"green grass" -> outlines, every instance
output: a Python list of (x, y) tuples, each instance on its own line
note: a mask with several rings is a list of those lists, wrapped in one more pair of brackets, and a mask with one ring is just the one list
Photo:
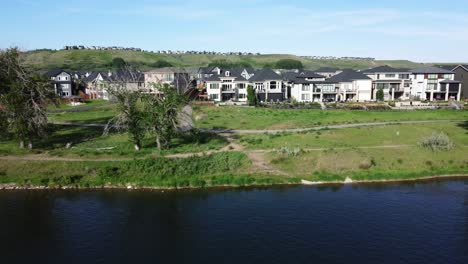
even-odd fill
[(111, 186), (125, 186), (130, 185), (140, 187), (197, 187), (231, 185), (239, 186), (257, 184), (265, 184), (297, 182), (297, 179), (289, 179), (260, 175), (251, 175), (244, 172), (250, 167), (250, 162), (244, 154), (237, 152), (227, 152), (198, 157), (174, 159), (161, 158), (130, 161), (96, 162), (97, 161), (77, 162), (43, 161), (19, 161), (14, 163), (0, 160), (0, 183), (14, 183), (19, 185), (48, 186), (73, 186), (88, 187)]
[(314, 181), (320, 181), (343, 180), (347, 177), (351, 177), (354, 180), (376, 180), (407, 179), (437, 175), (452, 174), (468, 174), (468, 157), (466, 156), (467, 148), (463, 146), (458, 146), (453, 150), (445, 152), (436, 152), (416, 147), (410, 147), (394, 149), (355, 149), (339, 150), (331, 149), (323, 151), (316, 151), (306, 152), (294, 157), (285, 157), (280, 154), (270, 152), (269, 157), (272, 165), (283, 171), (288, 172), (292, 176)]
[[(12, 139), (0, 140), (0, 155), (15, 155), (46, 154), (50, 156), (69, 157), (84, 157), (109, 158), (113, 157), (130, 158), (153, 156), (181, 153), (200, 152), (219, 149), (229, 144), (226, 139), (215, 134), (207, 133), (183, 133), (173, 138), (170, 150), (157, 151), (155, 142), (148, 137), (143, 143), (143, 148), (138, 152), (134, 151), (132, 144), (127, 133), (112, 133), (107, 136), (103, 136), (103, 129), (94, 127), (53, 126), (48, 137), (38, 142), (34, 142), (34, 149), (31, 151), (18, 148), (18, 142)], [(72, 147), (68, 149), (64, 146), (71, 141)]]
[(115, 105), (111, 104), (99, 105), (89, 110), (77, 112), (67, 112), (49, 113), (48, 116), (50, 121), (57, 122), (78, 122), (97, 123), (106, 124), (109, 120), (115, 116)]
[(292, 148), (297, 147), (304, 149), (311, 148), (343, 148), (372, 146), (391, 145), (412, 145), (416, 146), (417, 142), (423, 137), (431, 135), (432, 133), (441, 132), (447, 134), (456, 145), (468, 145), (468, 138), (465, 122), (452, 122), (448, 123), (439, 123), (407, 124), (393, 125), (339, 129), (328, 129), (298, 133), (256, 134), (237, 135), (237, 139), (248, 149), (278, 149), (282, 147), (288, 147)]
[(243, 129), (271, 129), (304, 128), (317, 126), (366, 122), (398, 121), (421, 120), (446, 120), (450, 119), (459, 120), (468, 120), (468, 111), (446, 110), (428, 110), (406, 111), (394, 111), (332, 110), (323, 111), (321, 110), (288, 110), (257, 108), (237, 107), (222, 107), (198, 106), (194, 108), (194, 117), (197, 127), (202, 128)]
[(72, 106), (64, 103), (57, 106), (53, 105), (51, 105), (47, 108), (50, 110), (62, 110), (79, 109), (84, 107), (97, 106), (103, 105), (108, 103), (110, 101), (106, 100), (86, 100), (88, 101), (84, 101), (83, 104), (75, 106)]
[(369, 61), (351, 60), (317, 60), (307, 59), (292, 55), (282, 54), (268, 54), (257, 56), (240, 56), (236, 55), (224, 56), (220, 55), (186, 54), (182, 55), (172, 54), (161, 54), (146, 52), (122, 51), (107, 51), (85, 50), (61, 51), (41, 50), (26, 52), (25, 59), (26, 64), (35, 69), (49, 69), (58, 67), (73, 70), (103, 70), (108, 69), (113, 58), (120, 57), (127, 61), (138, 65), (143, 69), (150, 68), (147, 66), (159, 60), (165, 60), (176, 66), (195, 69), (201, 66), (205, 66), (214, 61), (219, 60), (226, 60), (230, 62), (246, 62), (255, 67), (262, 67), (266, 64), (270, 64), (282, 59), (293, 59), (301, 61), (306, 69), (316, 69), (320, 67), (328, 67), (345, 68), (362, 69), (384, 65), (389, 65), (393, 67), (408, 68), (413, 68), (420, 67), (422, 64), (404, 60)]

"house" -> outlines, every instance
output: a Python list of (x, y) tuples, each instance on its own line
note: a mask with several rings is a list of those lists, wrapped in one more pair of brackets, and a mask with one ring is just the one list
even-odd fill
[(85, 79), (85, 84), (86, 88), (85, 92), (88, 98), (91, 99), (100, 99), (109, 100), (109, 97), (107, 89), (109, 86), (111, 82), (111, 78), (112, 74), (109, 70), (109, 72), (101, 72), (95, 71), (97, 72), (92, 72), (88, 74), (88, 75)]
[(299, 102), (312, 102), (316, 101), (320, 102), (325, 100), (326, 101), (335, 101), (337, 92), (336, 91), (335, 85), (333, 82), (327, 81), (325, 76), (309, 71), (302, 71), (300, 72), (284, 72), (283, 77), (287, 91), (286, 93), (288, 98), (291, 98)]
[(462, 87), (461, 94), (461, 98), (466, 99), (468, 99), (468, 65), (457, 65), (459, 66), (451, 67), (451, 69), (449, 69), (455, 73), (455, 77), (454, 79), (461, 82)]
[(260, 102), (273, 102), (282, 101), (288, 98), (286, 92), (286, 88), (283, 84), (283, 77), (278, 74), (270, 69), (261, 69), (254, 72), (252, 76), (248, 79), (253, 87), (256, 94), (257, 98)]
[(246, 69), (241, 69), (237, 68), (233, 69), (222, 69), (218, 68), (219, 74), (215, 74), (206, 79), (205, 78), (206, 86), (206, 92), (210, 100), (219, 101), (227, 101), (231, 100), (245, 102), (247, 101), (247, 88), (252, 72), (250, 72)]
[(346, 69), (339, 73), (326, 80), (331, 83), (335, 83), (337, 85), (335, 87), (337, 91), (336, 96), (336, 101), (370, 101), (372, 97), (372, 79), (360, 72), (355, 71), (350, 69)]
[(376, 99), (376, 92), (381, 88), (384, 92), (384, 100), (405, 100), (410, 99), (411, 89), (411, 84), (412, 82), (410, 78), (411, 72), (407, 69), (399, 69), (393, 68), (389, 66), (381, 66), (373, 68), (360, 71), (365, 75), (372, 79), (372, 88), (371, 99), (374, 100)]
[(178, 93), (183, 93), (189, 90), (193, 85), (190, 75), (187, 71), (173, 67), (165, 67), (144, 72), (144, 83), (145, 89), (151, 92), (156, 93), (160, 92), (153, 86), (158, 85), (162, 85), (166, 84), (172, 86), (177, 89)]
[(54, 69), (45, 73), (45, 76), (51, 80), (52, 89), (53, 89), (55, 93), (61, 97), (69, 97), (73, 95), (73, 84), (72, 75), (70, 72), (62, 70), (63, 69)]
[(89, 76), (85, 78), (86, 89), (85, 93), (89, 99), (100, 99), (109, 100), (109, 96), (108, 91), (109, 88), (121, 88), (133, 91), (144, 91), (144, 75), (142, 72), (133, 70), (119, 70), (114, 72), (108, 71), (109, 72), (100, 71), (92, 72), (87, 75)]
[(334, 68), (327, 67), (323, 67), (314, 71), (314, 73), (319, 74), (327, 78), (329, 78), (341, 72), (341, 70)]
[(436, 100), (448, 100), (451, 98), (460, 101), (461, 91), (461, 81), (455, 80), (455, 72), (438, 67), (429, 66), (411, 70), (412, 75), (411, 78), (412, 79), (411, 96), (415, 96), (423, 100), (427, 100), (431, 101)]

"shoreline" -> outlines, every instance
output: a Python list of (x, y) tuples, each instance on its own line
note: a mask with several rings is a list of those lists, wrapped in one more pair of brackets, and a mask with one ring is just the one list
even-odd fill
[(169, 187), (147, 186), (142, 187), (132, 186), (92, 186), (88, 187), (76, 186), (56, 186), (52, 187), (48, 186), (22, 186), (12, 183), (0, 184), (0, 191), (23, 191), (61, 190), (70, 190), (81, 191), (92, 190), (97, 191), (118, 190), (135, 191), (133, 190), (142, 191), (168, 191), (214, 189), (227, 189), (248, 188), (265, 187), (288, 186), (315, 186), (338, 185), (353, 185), (376, 184), (419, 182), (425, 182), (435, 180), (445, 180), (443, 181), (468, 179), (468, 174), (450, 174), (448, 175), (437, 175), (403, 179), (366, 180), (324, 181), (318, 181), (314, 182), (301, 179), (299, 183), (284, 183), (262, 184), (236, 185), (217, 185), (198, 187), (199, 186), (176, 187)]

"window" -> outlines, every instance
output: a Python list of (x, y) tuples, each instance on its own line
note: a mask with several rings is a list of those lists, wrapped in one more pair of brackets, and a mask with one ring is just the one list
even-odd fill
[(277, 84), (276, 81), (271, 81), (270, 84), (270, 89), (276, 89), (277, 88)]
[(400, 74), (399, 77), (401, 79), (409, 79), (409, 74)]
[(385, 74), (385, 77), (388, 78), (395, 78), (395, 74)]
[(225, 76), (229, 77), (230, 75), (230, 71), (226, 71), (225, 74)]
[(427, 89), (430, 90), (436, 90), (437, 86), (437, 84), (431, 84), (431, 83), (427, 85)]
[(232, 90), (232, 86), (229, 84), (222, 84), (222, 91)]
[(263, 90), (264, 86), (263, 83), (255, 83), (255, 89), (259, 90)]
[(444, 74), (444, 79), (452, 80), (451, 79), (453, 78), (453, 74)]
[(209, 95), (210, 99), (215, 100), (219, 99), (219, 95), (217, 94), (211, 94)]
[(164, 80), (167, 81), (173, 81), (174, 79), (174, 78), (173, 74), (165, 74), (164, 76)]
[(238, 96), (239, 99), (245, 99), (246, 98), (246, 94), (240, 93)]
[(210, 89), (219, 89), (219, 83), (213, 83), (211, 84), (210, 85)]
[(302, 87), (302, 91), (310, 91), (310, 87), (309, 84), (303, 84)]
[(245, 83), (238, 83), (237, 86), (237, 88), (242, 89), (246, 88), (245, 87)]
[(301, 97), (302, 101), (306, 101), (310, 100), (310, 94), (302, 94)]
[(222, 80), (223, 83), (227, 83), (232, 82), (232, 80)]
[(428, 79), (438, 79), (438, 74), (429, 74), (428, 77)]

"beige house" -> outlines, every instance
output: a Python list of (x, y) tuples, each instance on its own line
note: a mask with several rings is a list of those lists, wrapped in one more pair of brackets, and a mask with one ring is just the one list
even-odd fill
[(144, 72), (144, 82), (145, 90), (150, 93), (160, 93), (157, 89), (157, 85), (162, 85), (166, 84), (174, 87), (180, 92), (178, 93), (183, 93), (189, 89), (190, 89), (192, 84), (190, 75), (187, 71), (173, 67), (165, 67)]

